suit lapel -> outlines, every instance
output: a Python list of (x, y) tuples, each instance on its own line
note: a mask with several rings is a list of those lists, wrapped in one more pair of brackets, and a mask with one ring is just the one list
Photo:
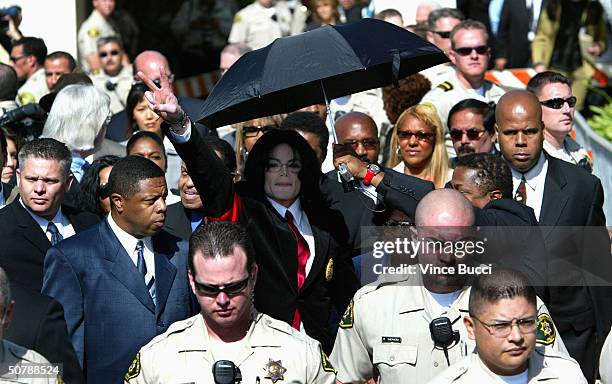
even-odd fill
[(113, 263), (110, 270), (114, 277), (120, 282), (147, 308), (153, 313), (155, 313), (155, 306), (151, 297), (144, 283), (144, 279), (119, 241), (112, 231), (106, 219), (99, 228), (102, 244), (104, 244), (105, 250), (104, 257)]
[(539, 225), (546, 227), (544, 231), (545, 238), (551, 230), (557, 223), (562, 212), (567, 203), (569, 196), (565, 193), (564, 189), (567, 184), (567, 180), (557, 165), (557, 160), (547, 156), (548, 160), (548, 170), (545, 180), (545, 184), (539, 221)]
[[(321, 231), (314, 223), (310, 223), (314, 239), (315, 249), (315, 256), (311, 268), (301, 289), (302, 290), (306, 290), (318, 276), (327, 259), (329, 244), (329, 234)], [(303, 214), (306, 214), (305, 210)]]
[(50, 242), (36, 221), (31, 216), (21, 204), (18, 198), (17, 200), (12, 203), (12, 207), (17, 223), (22, 229), (23, 236), (41, 251), (44, 255), (51, 246)]
[(176, 268), (169, 260), (169, 256), (155, 252), (155, 281), (156, 299), (157, 303), (156, 307), (156, 311), (158, 319), (163, 311), (177, 272)]

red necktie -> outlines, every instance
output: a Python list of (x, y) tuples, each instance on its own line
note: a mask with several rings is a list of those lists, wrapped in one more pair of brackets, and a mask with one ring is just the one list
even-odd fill
[[(288, 209), (285, 216), (289, 227), (297, 242), (297, 256), (298, 260), (297, 277), (297, 284), (298, 290), (302, 287), (306, 278), (306, 264), (310, 253), (308, 245), (306, 241), (300, 233), (295, 224), (293, 216)], [(295, 329), (299, 330), (301, 320), (299, 312), (297, 306), (292, 325)]]
[(524, 175), (523, 175), (520, 183), (515, 194), (514, 199), (519, 202), (526, 205), (527, 199), (526, 180)]

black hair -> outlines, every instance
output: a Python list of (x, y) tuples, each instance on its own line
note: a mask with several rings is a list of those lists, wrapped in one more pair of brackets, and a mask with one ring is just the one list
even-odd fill
[(7, 152), (7, 143), (6, 138), (4, 134), (4, 130), (0, 128), (0, 170), (6, 164), (8, 155)]
[(127, 156), (116, 162), (109, 176), (108, 185), (108, 194), (116, 193), (126, 198), (129, 198), (139, 191), (141, 181), (156, 178), (165, 178), (164, 171), (156, 164), (150, 160), (140, 156)]
[(568, 78), (560, 73), (551, 71), (545, 71), (535, 75), (534, 77), (530, 79), (527, 85), (526, 90), (538, 96), (544, 86), (550, 84), (557, 83), (564, 84), (571, 88), (571, 83)]
[(290, 114), (284, 119), (280, 125), (280, 130), (291, 130), (311, 133), (316, 135), (319, 139), (319, 146), (323, 154), (327, 153), (327, 148), (329, 140), (329, 132), (323, 119), (321, 119), (318, 115), (311, 112), (302, 112), (298, 111)]
[(189, 240), (189, 254), (188, 263), (189, 269), (193, 275), (195, 275), (194, 264), (194, 259), (197, 252), (205, 258), (225, 257), (233, 254), (234, 248), (239, 246), (245, 252), (247, 259), (246, 269), (249, 274), (251, 273), (255, 264), (255, 251), (251, 240), (248, 235), (246, 230), (239, 223), (229, 222), (214, 221), (199, 226), (192, 234)]
[(492, 134), (494, 133), (495, 119), (495, 103), (492, 102), (488, 103), (475, 99), (469, 98), (460, 101), (452, 107), (448, 114), (447, 126), (450, 128), (452, 127), (451, 121), (454, 114), (468, 109), (474, 111), (482, 116), (484, 128), (488, 133)]
[(218, 151), (221, 156), (221, 159), (225, 165), (231, 173), (235, 173), (237, 168), (236, 155), (234, 150), (230, 144), (224, 140), (220, 139), (217, 137), (208, 135), (202, 138), (207, 144), (211, 146), (214, 151)]
[(469, 300), (469, 312), (470, 316), (479, 316), (482, 312), (485, 305), (492, 304), (504, 299), (512, 299), (522, 297), (535, 307), (536, 305), (536, 296), (535, 289), (524, 275), (514, 270), (503, 268), (494, 268), (490, 274), (482, 274), (477, 276), (474, 280), (471, 289)]
[(15, 100), (17, 94), (18, 88), (18, 78), (16, 72), (14, 68), (4, 63), (0, 63), (0, 101), (11, 100)]
[(483, 193), (488, 193), (496, 190), (500, 190), (503, 198), (512, 198), (512, 192), (513, 188), (512, 175), (511, 171), (507, 163), (499, 156), (487, 153), (473, 153), (467, 155), (456, 157), (456, 167), (464, 167), (468, 169), (476, 171), (476, 175), (473, 181)]
[(66, 59), (68, 62), (70, 71), (74, 71), (76, 67), (76, 61), (73, 56), (66, 52), (62, 51), (55, 51), (46, 56), (46, 60)]
[(139, 82), (135, 82), (132, 86), (130, 90), (126, 99), (126, 103), (125, 110), (127, 115), (128, 127), (128, 138), (131, 133), (138, 131), (139, 129), (134, 119), (134, 115), (133, 111), (136, 106), (144, 97), (145, 93), (148, 89), (145, 83)]
[(454, 18), (462, 22), (465, 18), (464, 14), (458, 9), (454, 8), (439, 8), (431, 11), (428, 17), (428, 27), (430, 31), (434, 31), (436, 27), (435, 25), (437, 21), (442, 18)]
[(100, 198), (108, 196), (108, 183), (104, 186), (100, 186), (100, 178), (99, 173), (104, 169), (110, 166), (112, 166), (120, 160), (120, 157), (112, 155), (107, 155), (94, 160), (91, 165), (84, 174), (80, 184), (82, 192), (77, 195), (78, 205), (81, 210), (93, 213), (102, 218), (106, 213), (103, 209), (100, 203)]
[(20, 150), (18, 156), (20, 170), (23, 170), (27, 158), (31, 157), (49, 160), (55, 160), (59, 162), (62, 173), (66, 178), (70, 173), (70, 168), (72, 161), (72, 156), (70, 151), (64, 143), (52, 138), (39, 138), (26, 143), (23, 146)]
[(23, 56), (29, 56), (31, 55), (35, 57), (38, 64), (42, 66), (43, 65), (47, 55), (47, 48), (44, 42), (41, 38), (31, 37), (24, 37), (19, 40), (13, 44), (13, 47), (18, 46), (23, 46)]

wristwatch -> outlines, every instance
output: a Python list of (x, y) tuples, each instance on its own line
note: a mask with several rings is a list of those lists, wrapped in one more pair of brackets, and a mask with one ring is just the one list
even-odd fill
[(372, 180), (377, 174), (381, 172), (381, 168), (377, 165), (372, 163), (368, 165), (366, 174), (363, 179), (362, 181), (364, 185), (369, 186)]

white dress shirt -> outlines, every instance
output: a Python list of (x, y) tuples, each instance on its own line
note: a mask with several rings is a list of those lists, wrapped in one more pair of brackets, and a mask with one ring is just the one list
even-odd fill
[(155, 265), (154, 256), (151, 237), (147, 237), (139, 239), (129, 234), (119, 227), (113, 219), (110, 213), (107, 217), (108, 222), (113, 232), (131, 259), (135, 266), (137, 266), (138, 256), (136, 249), (136, 246), (139, 240), (142, 240), (144, 245), (143, 252), (147, 272), (145, 276), (145, 281), (148, 282), (153, 277), (155, 277)]
[(526, 182), (526, 205), (532, 208), (538, 221), (540, 220), (540, 215), (546, 176), (547, 172), (548, 163), (543, 151), (542, 151), (539, 159), (535, 166), (525, 173), (524, 174), (511, 167), (513, 182), (513, 196), (515, 196), (523, 175), (525, 176)]
[[(60, 207), (58, 211), (51, 221), (54, 223), (63, 239), (65, 239), (74, 235), (75, 231), (72, 225), (68, 219), (64, 216)], [(22, 199), (19, 199), (20, 202), (24, 208), (36, 222), (40, 227), (43, 232), (51, 242), (51, 233), (46, 231), (50, 221), (37, 215), (33, 212), (23, 203)]]
[(6, 204), (3, 192), (3, 186), (1, 182), (0, 183), (0, 209), (2, 209)]

